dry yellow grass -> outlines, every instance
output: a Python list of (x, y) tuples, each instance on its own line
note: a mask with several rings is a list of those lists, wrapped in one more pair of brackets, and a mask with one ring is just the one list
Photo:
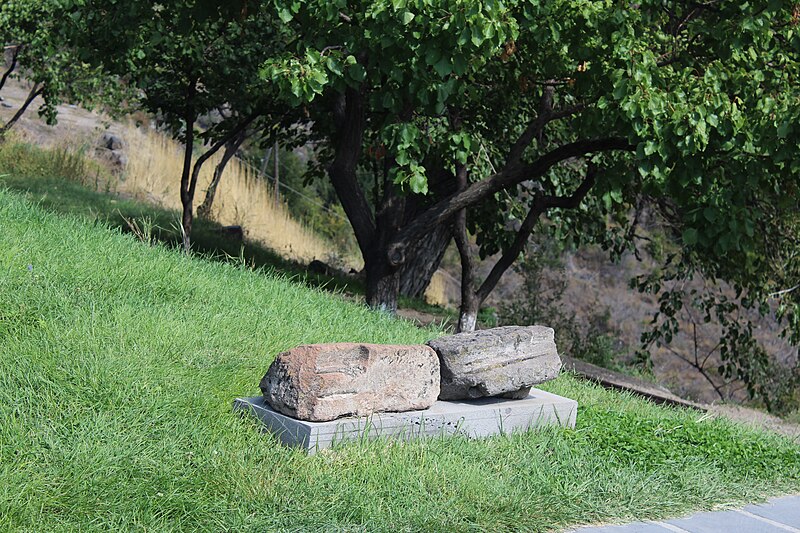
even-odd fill
[[(285, 204), (275, 204), (274, 191), (267, 182), (257, 177), (251, 168), (233, 158), (227, 166), (217, 191), (212, 213), (214, 220), (225, 225), (242, 225), (249, 240), (258, 242), (292, 260), (307, 262), (314, 259), (328, 261), (339, 255), (329, 242), (315, 234), (291, 216)], [(124, 136), (127, 146), (128, 160), (116, 188), (120, 191), (171, 209), (180, 209), (179, 183), (182, 163), (182, 150), (178, 143), (157, 132), (129, 125), (125, 129)], [(195, 203), (201, 203), (219, 157), (221, 152), (204, 164), (198, 182)], [(347, 265), (358, 267), (356, 258), (341, 258)]]
[(444, 307), (449, 307), (457, 304), (459, 295), (459, 283), (444, 270), (439, 269), (432, 276), (431, 281), (424, 294), (424, 298), (427, 303)]

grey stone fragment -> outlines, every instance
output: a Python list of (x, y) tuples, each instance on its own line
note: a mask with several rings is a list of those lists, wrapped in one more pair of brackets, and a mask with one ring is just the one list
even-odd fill
[(506, 400), (499, 398), (486, 398), (458, 402), (437, 401), (428, 409), (417, 411), (397, 413), (379, 413), (366, 417), (341, 418), (333, 421), (317, 422), (298, 420), (277, 412), (266, 403), (263, 397), (239, 398), (234, 401), (234, 411), (254, 415), (261, 423), (265, 431), (274, 434), (279, 441), (288, 446), (298, 447), (312, 453), (339, 443), (365, 438), (388, 437), (399, 439), (408, 439), (456, 434), (474, 438), (525, 431), (545, 426), (575, 427), (578, 402), (550, 393), (533, 389), (527, 398), (520, 400)]
[(122, 139), (118, 136), (109, 132), (103, 134), (101, 141), (101, 146), (102, 146), (109, 150), (119, 150), (124, 147), (124, 143)]
[(339, 343), (300, 346), (278, 355), (261, 382), (260, 387), (267, 402), (276, 411), (297, 419), (308, 421), (327, 421), (349, 415), (364, 416), (379, 412), (398, 412), (425, 409), (431, 406), (438, 398), (440, 381), (439, 362), (435, 352), (427, 346), (421, 345), (412, 346)]
[(445, 400), (467, 399), (502, 395), (512, 398), (524, 397), (527, 389), (534, 385), (553, 379), (558, 376), (562, 364), (556, 349), (553, 329), (541, 326), (508, 326), (438, 338), (427, 343), (439, 356), (441, 367), (441, 392), (439, 398)]

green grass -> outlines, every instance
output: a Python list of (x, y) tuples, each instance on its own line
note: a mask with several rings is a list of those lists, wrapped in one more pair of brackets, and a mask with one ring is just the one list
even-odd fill
[(578, 400), (580, 405), (576, 430), (555, 429), (474, 441), (458, 437), (402, 443), (386, 441), (352, 443), (312, 457), (279, 445), (272, 436), (260, 434), (254, 421), (230, 413), (234, 396), (258, 394), (258, 382), (276, 353), (302, 343), (338, 341), (418, 343), (438, 334), (364, 309), (275, 274), (238, 265), (188, 257), (164, 246), (148, 246), (97, 221), (53, 213), (7, 191), (0, 191), (0, 530), (62, 531), (120, 529), (214, 531), (259, 531), (279, 529), (453, 530), (545, 530), (582, 523), (658, 518), (800, 490), (800, 446), (778, 436), (753, 431), (726, 421), (705, 419), (700, 413), (661, 407), (629, 395), (607, 391), (565, 375), (543, 388)]

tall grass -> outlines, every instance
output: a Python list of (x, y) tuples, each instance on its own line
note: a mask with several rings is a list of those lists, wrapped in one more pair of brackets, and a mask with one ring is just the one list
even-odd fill
[[(265, 245), (289, 259), (306, 262), (315, 259), (328, 261), (339, 255), (331, 243), (315, 234), (298, 221), (299, 217), (294, 217), (282, 203), (276, 203), (274, 189), (264, 180), (259, 178), (254, 170), (234, 158), (228, 164), (216, 194), (212, 217), (222, 225), (242, 225), (249, 239)], [(170, 209), (180, 209), (180, 180), (182, 160), (182, 147), (175, 141), (154, 130), (138, 128), (130, 123), (123, 131), (128, 159), (117, 186), (120, 191)], [(214, 168), (221, 157), (219, 153), (205, 163), (200, 173), (195, 203), (199, 205), (212, 178)], [(358, 258), (343, 258), (345, 263), (357, 267)]]

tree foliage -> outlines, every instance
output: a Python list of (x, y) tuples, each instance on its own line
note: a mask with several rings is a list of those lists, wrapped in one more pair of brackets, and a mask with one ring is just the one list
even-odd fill
[(78, 60), (74, 49), (64, 37), (64, 20), (56, 2), (49, 0), (9, 0), (0, 4), (0, 41), (4, 54), (9, 60), (0, 77), (0, 91), (11, 77), (23, 78), (31, 87), (25, 100), (13, 117), (6, 124), (0, 125), (0, 139), (19, 120), (36, 98), (41, 97), (42, 102), (37, 113), (50, 125), (57, 121), (57, 105), (65, 101), (80, 103), (87, 107), (102, 103), (113, 107), (122, 97), (120, 88), (101, 75), (98, 69)]
[[(260, 130), (281, 119), (277, 86), (269, 80), (272, 62), (280, 53), (287, 37), (269, 9), (247, 9), (247, 3), (197, 2), (193, 1), (161, 3), (139, 2), (112, 3), (89, 0), (69, 0), (64, 4), (71, 21), (70, 36), (85, 60), (124, 80), (139, 92), (138, 105), (158, 116), (167, 129), (184, 143), (184, 162), (181, 180), (182, 224), (185, 249), (189, 250), (193, 216), (193, 205), (200, 168), (211, 157), (225, 146), (236, 148), (248, 128)], [(199, 118), (211, 114), (219, 117), (210, 128), (202, 129), (195, 127)], [(194, 150), (196, 141), (206, 147), (194, 161)]]

